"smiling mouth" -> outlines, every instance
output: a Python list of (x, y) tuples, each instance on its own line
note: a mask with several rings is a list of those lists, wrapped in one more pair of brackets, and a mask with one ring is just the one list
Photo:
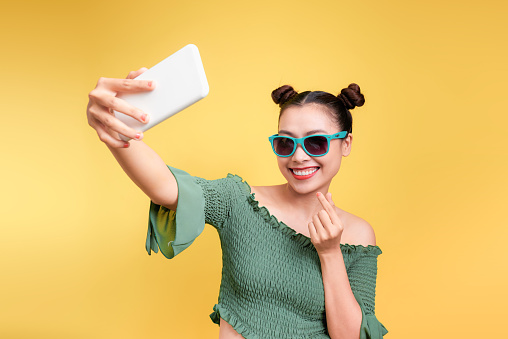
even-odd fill
[(303, 180), (307, 179), (315, 175), (315, 173), (321, 168), (317, 167), (307, 167), (309, 168), (295, 169), (289, 168), (292, 174), (296, 179)]
[(290, 168), (290, 169), (294, 174), (302, 176), (304, 175), (308, 175), (318, 170), (320, 168), (318, 167), (311, 167), (313, 168), (298, 169), (294, 169)]

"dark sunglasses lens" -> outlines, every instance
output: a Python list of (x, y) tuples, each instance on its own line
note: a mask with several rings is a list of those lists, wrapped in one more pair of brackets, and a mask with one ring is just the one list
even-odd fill
[(322, 155), (326, 153), (327, 151), (328, 146), (328, 142), (326, 138), (321, 136), (316, 136), (314, 137), (310, 137), (306, 139), (305, 138), (304, 144), (306, 149), (310, 154), (315, 155)]
[(274, 149), (277, 154), (284, 156), (291, 154), (294, 148), (294, 143), (292, 139), (281, 137), (283, 138), (275, 138), (273, 141)]

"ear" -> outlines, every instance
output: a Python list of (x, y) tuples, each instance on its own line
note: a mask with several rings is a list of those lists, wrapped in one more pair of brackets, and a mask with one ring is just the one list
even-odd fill
[(342, 154), (343, 156), (347, 156), (350, 154), (351, 150), (353, 135), (350, 133), (348, 133), (347, 137), (342, 140)]

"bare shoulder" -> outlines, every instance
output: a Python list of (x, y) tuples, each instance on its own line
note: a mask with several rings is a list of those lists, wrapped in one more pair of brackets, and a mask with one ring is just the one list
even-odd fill
[[(335, 206), (335, 210), (343, 224), (344, 230), (341, 239), (341, 243), (346, 244), (367, 246), (370, 245), (376, 246), (376, 242), (375, 233), (373, 228), (367, 221), (360, 217), (339, 208), (340, 207)], [(294, 221), (291, 223), (295, 228), (298, 222), (292, 220), (292, 216), (285, 215), (283, 211), (279, 209), (279, 196), (282, 185), (276, 185), (274, 186), (251, 186), (251, 192), (256, 194), (255, 196), (260, 205), (266, 207), (273, 214), (279, 217), (279, 220), (283, 220)]]
[(272, 186), (251, 186), (251, 193), (254, 193), (258, 201), (260, 199), (264, 201), (265, 200), (271, 200), (270, 198), (274, 196), (278, 191), (281, 185), (276, 185)]
[(345, 211), (335, 206), (336, 211), (344, 226), (344, 229), (341, 242), (353, 245), (361, 245), (366, 246), (371, 245), (375, 246), (376, 242), (375, 233), (373, 228), (367, 221), (362, 218), (351, 213)]

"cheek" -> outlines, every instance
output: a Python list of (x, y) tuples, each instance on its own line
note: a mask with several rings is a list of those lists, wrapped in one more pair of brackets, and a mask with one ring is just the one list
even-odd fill
[(277, 157), (277, 163), (280, 170), (283, 174), (287, 171), (287, 166), (286, 168), (287, 162), (285, 159), (286, 158)]
[(292, 175), (289, 170), (287, 166), (288, 166), (288, 162), (287, 158), (285, 158), (277, 157), (277, 161), (279, 169), (284, 178), (289, 181), (292, 177)]
[(330, 154), (330, 157), (326, 156), (328, 158), (323, 160), (320, 165), (324, 168), (326, 172), (331, 173), (333, 172), (334, 174), (339, 170), (341, 163), (341, 156), (334, 155)]

